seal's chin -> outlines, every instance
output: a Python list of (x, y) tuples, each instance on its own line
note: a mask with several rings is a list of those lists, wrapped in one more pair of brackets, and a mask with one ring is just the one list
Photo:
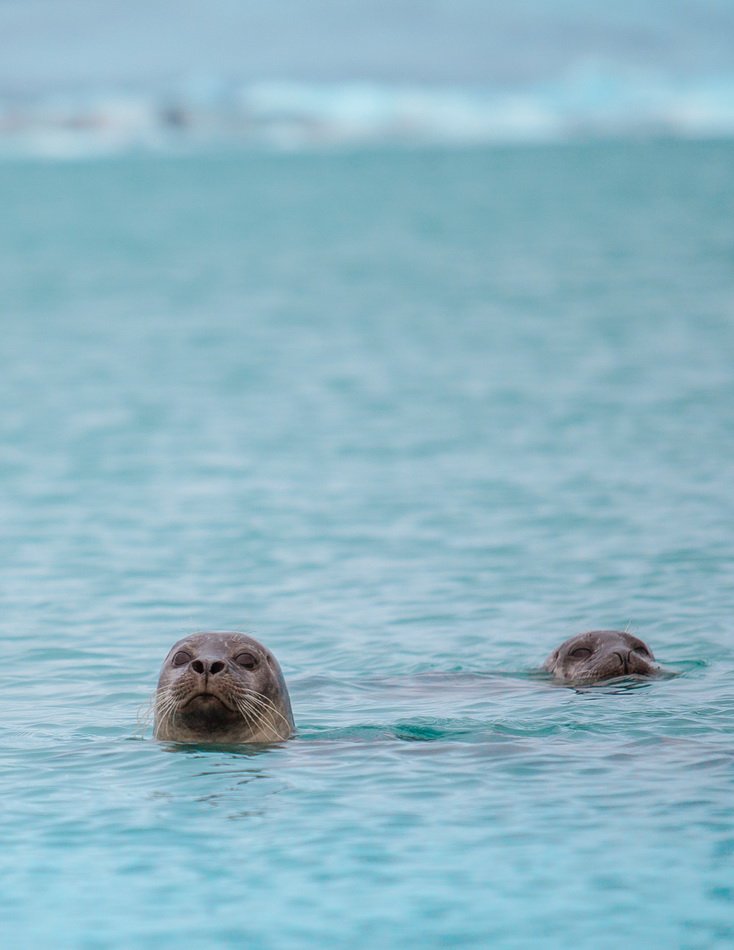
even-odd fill
[(182, 712), (203, 714), (210, 713), (215, 715), (226, 711), (230, 712), (235, 711), (221, 697), (214, 693), (207, 691), (203, 691), (194, 694), (187, 698), (179, 707)]
[(225, 700), (211, 692), (205, 691), (195, 693), (191, 696), (180, 706), (176, 714), (177, 720), (189, 734), (188, 738), (210, 739), (214, 737), (225, 737), (235, 724), (239, 724), (241, 720), (241, 714), (227, 704)]

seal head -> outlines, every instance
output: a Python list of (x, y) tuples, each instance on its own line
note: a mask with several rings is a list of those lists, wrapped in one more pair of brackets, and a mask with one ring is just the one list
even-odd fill
[(171, 648), (161, 668), (155, 702), (154, 735), (156, 739), (184, 742), (229, 744), (278, 742), (290, 738), (295, 728), (288, 691), (279, 665), (273, 654), (255, 639), (239, 632), (207, 632), (193, 634), (180, 640)]
[(585, 632), (572, 637), (560, 645), (545, 661), (543, 669), (553, 674), (558, 680), (569, 683), (587, 683), (628, 676), (653, 676), (661, 670), (650, 649), (640, 638), (625, 632), (604, 630)]

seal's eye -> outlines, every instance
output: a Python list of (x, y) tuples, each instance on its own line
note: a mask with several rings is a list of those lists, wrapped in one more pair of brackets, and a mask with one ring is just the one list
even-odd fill
[(651, 656), (649, 649), (643, 644), (639, 644), (633, 647), (634, 652), (647, 656)]
[(185, 665), (191, 661), (191, 655), (184, 651), (178, 651), (174, 656), (172, 660), (172, 666), (179, 667)]
[(257, 658), (252, 653), (246, 652), (238, 654), (235, 658), (235, 662), (240, 666), (246, 669), (253, 669), (257, 666), (258, 662)]
[(578, 659), (583, 659), (587, 658), (591, 656), (593, 651), (591, 649), (584, 647), (578, 647), (568, 653), (569, 656)]

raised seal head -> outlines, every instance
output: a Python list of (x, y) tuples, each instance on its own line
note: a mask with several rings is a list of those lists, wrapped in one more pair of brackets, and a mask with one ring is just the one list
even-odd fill
[(279, 664), (271, 652), (254, 638), (238, 632), (202, 632), (187, 636), (173, 645), (162, 665), (155, 700), (154, 735), (157, 739), (184, 742), (227, 744), (242, 743), (270, 743), (288, 739), (295, 729), (288, 691)]
[(628, 632), (602, 630), (582, 633), (570, 638), (560, 645), (545, 661), (543, 669), (551, 673), (559, 680), (570, 683), (587, 683), (628, 676), (652, 676), (661, 671), (648, 644)]

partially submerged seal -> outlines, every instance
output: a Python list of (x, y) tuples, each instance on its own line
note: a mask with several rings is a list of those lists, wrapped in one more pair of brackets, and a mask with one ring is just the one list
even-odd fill
[(647, 643), (634, 635), (619, 631), (603, 630), (582, 633), (572, 637), (560, 645), (545, 661), (543, 669), (553, 674), (559, 680), (570, 683), (586, 683), (627, 676), (651, 676), (661, 671)]
[(185, 742), (229, 744), (236, 743), (267, 743), (285, 740), (293, 734), (295, 728), (288, 691), (279, 665), (273, 654), (255, 639), (239, 632), (209, 632), (192, 634), (180, 640), (172, 647), (161, 668), (155, 702), (154, 736), (158, 739)]

